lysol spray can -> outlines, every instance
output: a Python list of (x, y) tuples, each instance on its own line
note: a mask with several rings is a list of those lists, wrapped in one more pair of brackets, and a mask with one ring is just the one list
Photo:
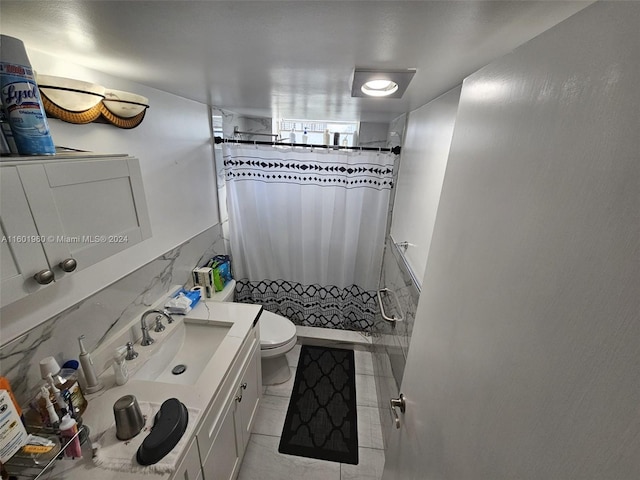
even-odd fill
[(18, 39), (4, 35), (0, 35), (0, 89), (1, 101), (11, 128), (16, 145), (19, 153), (25, 155), (48, 155), (55, 154), (55, 147), (51, 138), (48, 123), (34, 75), (23, 42)]

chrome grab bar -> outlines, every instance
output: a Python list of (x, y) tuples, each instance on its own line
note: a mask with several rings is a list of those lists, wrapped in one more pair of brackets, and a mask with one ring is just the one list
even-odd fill
[[(393, 322), (403, 321), (404, 317), (399, 300), (396, 293), (392, 290), (388, 288), (384, 288), (377, 291), (377, 296), (382, 318), (388, 321)], [(397, 308), (397, 310), (400, 314), (400, 318), (393, 315), (390, 317), (387, 316), (384, 310), (381, 294), (382, 292), (391, 293), (394, 298)]]

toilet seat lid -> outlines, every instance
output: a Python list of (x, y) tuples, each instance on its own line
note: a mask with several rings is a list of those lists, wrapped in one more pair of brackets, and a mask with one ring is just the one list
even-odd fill
[(263, 309), (259, 322), (260, 330), (260, 340), (261, 348), (275, 348), (291, 341), (296, 335), (296, 328), (294, 324), (286, 318)]

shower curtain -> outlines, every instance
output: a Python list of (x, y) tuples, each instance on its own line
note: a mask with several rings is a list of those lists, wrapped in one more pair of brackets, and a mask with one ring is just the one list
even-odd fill
[(367, 330), (373, 325), (376, 308), (375, 294), (382, 260), (386, 223), (393, 177), (394, 155), (386, 152), (278, 147), (229, 143), (224, 145), (223, 152), (231, 251), (234, 274), (237, 281), (236, 301), (262, 304), (267, 309), (291, 319), (295, 324), (355, 330)]

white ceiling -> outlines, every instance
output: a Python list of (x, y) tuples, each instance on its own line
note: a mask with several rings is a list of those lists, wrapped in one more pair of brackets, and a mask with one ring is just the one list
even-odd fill
[[(192, 1), (23, 1), (1, 0), (0, 5), (1, 33), (19, 38), (29, 47), (62, 57), (67, 60), (191, 99), (243, 113), (276, 117), (347, 120), (386, 121), (422, 105), (460, 83), (464, 77), (592, 3), (588, 1), (360, 1)], [(402, 99), (374, 99), (350, 98), (351, 80), (355, 66), (385, 68), (417, 68), (417, 72)]]

